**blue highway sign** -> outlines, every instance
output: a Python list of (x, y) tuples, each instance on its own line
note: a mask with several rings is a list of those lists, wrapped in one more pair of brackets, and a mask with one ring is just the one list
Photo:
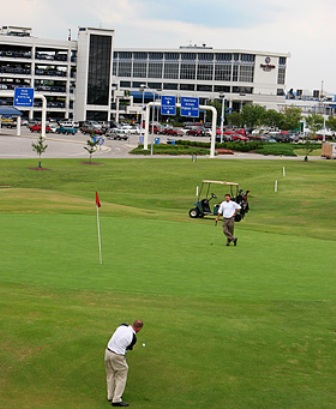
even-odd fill
[(199, 116), (199, 98), (197, 97), (181, 97), (181, 116), (192, 117), (198, 118)]
[(174, 96), (162, 96), (161, 101), (161, 115), (171, 115), (175, 116), (176, 114), (176, 97)]
[(34, 98), (34, 89), (32, 88), (18, 88), (18, 87), (14, 89), (14, 101), (13, 105), (17, 107), (31, 107), (33, 106)]

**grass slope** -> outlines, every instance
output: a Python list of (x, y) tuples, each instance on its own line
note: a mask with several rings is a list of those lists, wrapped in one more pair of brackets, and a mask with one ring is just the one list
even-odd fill
[[(78, 161), (46, 160), (44, 165), (50, 170), (43, 172), (28, 171), (31, 161), (0, 161), (1, 183), (12, 187), (0, 189), (1, 213), (0, 325), (1, 399), (4, 408), (95, 408), (106, 407), (103, 352), (109, 337), (119, 323), (139, 317), (146, 321), (135, 350), (129, 354), (130, 372), (125, 397), (135, 408), (200, 408), (205, 406), (234, 409), (266, 408), (325, 409), (334, 408), (335, 336), (335, 259), (335, 185), (335, 162), (233, 161), (200, 160), (196, 163), (179, 159), (100, 161), (103, 166), (89, 167), (80, 165)], [(219, 224), (216, 229), (211, 219), (191, 219), (186, 215), (194, 200), (195, 186), (204, 178), (239, 181), (244, 188), (251, 190), (251, 210), (244, 221), (236, 225), (239, 246), (227, 248)], [(104, 265), (99, 266), (94, 198), (95, 189), (99, 191), (102, 203), (101, 218)], [(279, 191), (274, 193), (274, 182), (279, 179)], [(283, 165), (286, 169), (286, 177), (282, 177)]]

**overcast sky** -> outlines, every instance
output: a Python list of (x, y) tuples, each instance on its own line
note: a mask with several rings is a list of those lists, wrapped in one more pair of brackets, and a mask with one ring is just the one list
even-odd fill
[(14, 0), (7, 2), (1, 17), (1, 25), (17, 25), (33, 28), (33, 36), (55, 39), (66, 39), (70, 28), (73, 39), (77, 39), (78, 27), (83, 26), (108, 28), (115, 30), (115, 47), (142, 48), (162, 48), (177, 49), (180, 45), (197, 44), (206, 44), (215, 48), (230, 49), (243, 49), (259, 51), (289, 52), (291, 56), (288, 61), (287, 80), (287, 88), (311, 90), (322, 89), (336, 94), (336, 54), (334, 50), (336, 7), (336, 0), (174, 0)]

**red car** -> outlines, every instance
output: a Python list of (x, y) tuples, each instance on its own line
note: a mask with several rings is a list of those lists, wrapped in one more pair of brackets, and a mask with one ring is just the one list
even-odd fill
[(163, 132), (165, 135), (176, 136), (183, 136), (183, 132), (180, 130), (176, 128), (165, 128)]
[[(42, 131), (42, 127), (41, 124), (36, 124), (31, 126), (29, 127), (31, 128), (29, 128), (31, 132), (40, 132)], [(46, 133), (52, 132), (51, 131), (51, 129), (47, 124), (46, 129)]]
[(205, 134), (205, 130), (203, 128), (199, 127), (195, 127), (190, 129), (186, 132), (186, 135), (197, 136), (204, 136)]
[(243, 141), (245, 142), (249, 140), (249, 138), (239, 133), (235, 133), (228, 135), (233, 139), (231, 140), (238, 141)]

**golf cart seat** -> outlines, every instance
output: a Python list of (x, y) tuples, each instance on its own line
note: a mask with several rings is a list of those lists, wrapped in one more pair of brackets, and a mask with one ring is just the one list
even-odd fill
[(203, 211), (203, 213), (211, 213), (211, 210), (209, 204), (209, 200), (205, 199), (203, 199), (201, 200), (201, 204)]

